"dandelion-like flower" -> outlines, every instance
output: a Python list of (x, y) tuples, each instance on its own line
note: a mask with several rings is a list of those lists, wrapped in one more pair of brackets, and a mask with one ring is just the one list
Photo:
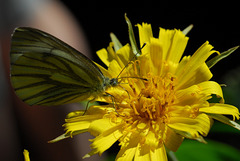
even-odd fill
[[(122, 46), (118, 41), (111, 42), (108, 48), (100, 50), (96, 53), (108, 68), (104, 69), (103, 67), (99, 66), (103, 73), (111, 78), (116, 78), (121, 71), (121, 84), (117, 87), (111, 88), (106, 91), (112, 97), (102, 97), (97, 100), (110, 104), (91, 106), (83, 116), (84, 111), (77, 111), (70, 113), (67, 117), (65, 126), (66, 130), (65, 134), (55, 139), (54, 141), (73, 136), (80, 133), (89, 132), (96, 138), (90, 140), (92, 151), (83, 157), (88, 157), (97, 153), (100, 155), (118, 141), (121, 147), (116, 157), (117, 161), (162, 160), (167, 160), (166, 150), (176, 151), (179, 147), (185, 138), (194, 139), (201, 142), (205, 142), (203, 138), (207, 135), (215, 119), (234, 127), (240, 129), (238, 124), (224, 115), (230, 115), (233, 119), (239, 119), (239, 112), (237, 108), (231, 105), (225, 104), (221, 87), (217, 82), (210, 81), (212, 74), (209, 69), (210, 65), (205, 63), (208, 57), (214, 53), (220, 52), (213, 50), (213, 46), (206, 42), (191, 56), (183, 56), (184, 51), (188, 41), (186, 34), (186, 30), (183, 32), (177, 29), (171, 30), (160, 28), (160, 32), (158, 37), (153, 37), (152, 29), (150, 24), (143, 23), (137, 25), (139, 32), (140, 46), (146, 44), (141, 50), (141, 54), (133, 60), (134, 55), (133, 48), (136, 48), (135, 44)], [(209, 101), (213, 96), (218, 98), (218, 102)], [(133, 78), (144, 78), (148, 80), (136, 79)], [(128, 64), (124, 71), (121, 70)]]

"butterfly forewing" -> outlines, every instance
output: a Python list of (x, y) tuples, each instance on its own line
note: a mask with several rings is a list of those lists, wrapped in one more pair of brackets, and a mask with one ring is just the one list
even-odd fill
[(41, 105), (57, 105), (75, 102), (82, 101), (90, 97), (93, 93), (101, 90), (104, 83), (105, 78), (99, 68), (88, 58), (76, 50), (60, 40), (51, 35), (36, 29), (23, 27), (25, 28), (17, 28), (12, 36), (11, 53), (11, 79), (13, 87), (15, 90), (17, 95), (26, 103), (32, 105), (36, 104)]

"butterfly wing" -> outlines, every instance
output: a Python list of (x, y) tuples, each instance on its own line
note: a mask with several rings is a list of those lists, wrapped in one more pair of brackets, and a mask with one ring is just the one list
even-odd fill
[(11, 49), (11, 79), (12, 85), (17, 95), (25, 102), (30, 105), (57, 105), (82, 101), (87, 99), (95, 92), (100, 90), (105, 78), (99, 68), (88, 58), (62, 41), (51, 35), (42, 31), (35, 29), (26, 27), (22, 27), (16, 29), (12, 36)]

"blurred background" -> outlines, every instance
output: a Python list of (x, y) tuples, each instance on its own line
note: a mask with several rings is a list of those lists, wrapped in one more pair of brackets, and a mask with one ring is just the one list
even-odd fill
[[(30, 150), (30, 156), (32, 161), (79, 161), (83, 155), (90, 151), (88, 139), (92, 137), (87, 134), (82, 134), (71, 139), (64, 140), (60, 142), (52, 144), (46, 142), (60, 135), (64, 132), (62, 127), (66, 114), (71, 111), (80, 108), (76, 104), (59, 107), (29, 107), (20, 101), (14, 94), (9, 83), (9, 59), (10, 39), (14, 28), (20, 26), (29, 26), (38, 28), (52, 34), (66, 42), (91, 58), (101, 64), (95, 53), (99, 49), (107, 47), (110, 41), (109, 33), (114, 32), (123, 44), (129, 42), (128, 37), (128, 31), (124, 16), (126, 12), (133, 25), (144, 22), (152, 23), (153, 33), (158, 36), (159, 27), (167, 28), (171, 29), (176, 28), (182, 30), (189, 25), (193, 23), (194, 27), (188, 35), (190, 37), (188, 45), (185, 52), (186, 55), (191, 55), (207, 40), (215, 47), (214, 49), (221, 52), (235, 46), (240, 45), (240, 35), (239, 10), (237, 2), (233, 3), (229, 1), (222, 3), (212, 3), (205, 1), (198, 2), (194, 1), (190, 3), (181, 1), (177, 2), (167, 1), (134, 1), (131, 3), (128, 1), (111, 1), (111, 3), (94, 0), (83, 1), (53, 0), (0, 0), (0, 98), (1, 105), (0, 108), (0, 160), (6, 160), (10, 161), (23, 160), (22, 152), (24, 148)], [(223, 87), (226, 103), (240, 107), (240, 48), (234, 54), (220, 62), (214, 67), (211, 70), (214, 75), (213, 79), (220, 84), (226, 84), (228, 87)], [(188, 155), (190, 150), (202, 149), (196, 151), (201, 154), (207, 151), (213, 154), (216, 150), (216, 146), (227, 151), (234, 151), (233, 148), (240, 150), (240, 146), (239, 142), (240, 136), (238, 131), (225, 125), (221, 124), (216, 121), (207, 138), (210, 141), (208, 146), (196, 143), (196, 142), (189, 144), (189, 141), (184, 142), (177, 153), (180, 161), (183, 154)], [(84, 160), (113, 160), (116, 155), (117, 144), (101, 157), (95, 156)], [(218, 151), (221, 160), (229, 160), (222, 151)], [(235, 157), (231, 160), (239, 160), (239, 158)], [(135, 28), (135, 34), (137, 37), (137, 28)], [(214, 141), (219, 141), (224, 144), (219, 144)], [(196, 148), (192, 148), (195, 143)]]

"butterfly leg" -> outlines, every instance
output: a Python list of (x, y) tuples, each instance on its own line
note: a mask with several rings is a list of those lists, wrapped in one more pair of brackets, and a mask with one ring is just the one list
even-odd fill
[(85, 109), (85, 110), (82, 116), (84, 116), (88, 109), (89, 103), (93, 101), (94, 100), (96, 99), (94, 98), (88, 101), (86, 106)]
[(115, 101), (115, 100), (114, 96), (109, 93), (105, 92), (107, 96), (110, 96), (112, 101), (113, 107), (114, 108), (116, 113), (119, 115), (118, 110), (117, 112), (116, 108), (115, 104), (116, 106)]

